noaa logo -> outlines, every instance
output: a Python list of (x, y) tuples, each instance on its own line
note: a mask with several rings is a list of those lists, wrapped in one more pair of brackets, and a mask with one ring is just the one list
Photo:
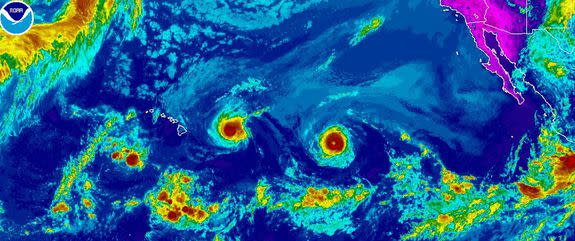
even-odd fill
[(17, 1), (12, 1), (5, 4), (0, 11), (0, 25), (4, 31), (10, 34), (15, 35), (19, 35), (23, 34), (30, 29), (34, 21), (34, 15), (32, 10), (30, 6), (23, 2)]

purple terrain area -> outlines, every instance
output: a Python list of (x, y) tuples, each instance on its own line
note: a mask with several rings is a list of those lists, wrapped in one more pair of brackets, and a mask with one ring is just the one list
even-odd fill
[[(517, 5), (512, 8), (506, 1), (486, 0), (441, 0), (440, 4), (453, 10), (462, 15), (475, 41), (476, 45), (481, 51), (487, 55), (488, 60), (482, 65), (488, 70), (501, 78), (503, 85), (503, 91), (513, 96), (519, 104), (523, 103), (524, 99), (521, 93), (517, 91), (512, 82), (511, 76), (516, 64), (519, 59), (521, 50), (526, 46), (526, 40), (529, 33), (533, 29), (540, 25), (540, 19), (536, 16), (529, 16), (520, 12), (519, 7), (526, 8), (527, 2), (523, 0), (512, 0), (511, 3)], [(540, 1), (530, 1), (528, 5), (534, 5), (538, 7), (545, 6), (544, 2)]]

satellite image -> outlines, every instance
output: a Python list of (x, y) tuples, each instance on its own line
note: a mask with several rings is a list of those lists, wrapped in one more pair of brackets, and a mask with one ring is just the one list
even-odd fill
[(127, 241), (174, 241), (391, 240), (575, 240), (575, 80), (575, 0), (88, 0), (3, 0), (0, 17), (0, 240)]

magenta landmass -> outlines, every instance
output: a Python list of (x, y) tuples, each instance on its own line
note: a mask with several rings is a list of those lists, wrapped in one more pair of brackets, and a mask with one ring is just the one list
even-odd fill
[(518, 8), (513, 8), (507, 5), (506, 0), (485, 0), (489, 7), (486, 13), (486, 24), (510, 33), (524, 33), (526, 30), (527, 24), (525, 15), (520, 13)]
[(520, 92), (518, 92), (512, 82), (511, 73), (507, 72), (499, 61), (499, 59), (487, 44), (484, 33), (487, 31), (495, 35), (501, 49), (502, 55), (515, 65), (519, 59), (520, 51), (525, 47), (526, 37), (526, 26), (527, 22), (525, 15), (520, 13), (518, 9), (508, 6), (505, 1), (489, 0), (440, 0), (440, 4), (445, 7), (449, 7), (463, 16), (478, 48), (487, 55), (488, 61), (482, 65), (487, 69), (500, 77), (503, 83), (503, 91), (513, 96), (520, 105), (525, 101)]

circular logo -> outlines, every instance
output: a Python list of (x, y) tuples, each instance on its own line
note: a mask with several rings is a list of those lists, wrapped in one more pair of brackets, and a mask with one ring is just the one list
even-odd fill
[(23, 34), (28, 31), (31, 27), (34, 21), (34, 15), (32, 10), (30, 6), (23, 2), (19, 1), (12, 1), (5, 4), (0, 11), (0, 25), (4, 31), (10, 34), (15, 35), (19, 35)]

